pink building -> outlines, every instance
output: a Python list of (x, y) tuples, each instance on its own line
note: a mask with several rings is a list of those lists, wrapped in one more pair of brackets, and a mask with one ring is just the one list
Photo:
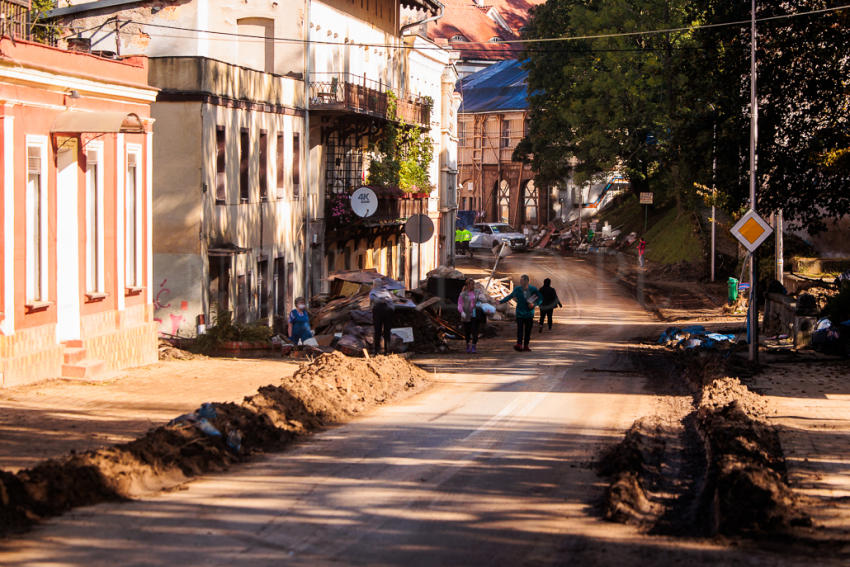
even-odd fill
[(157, 357), (156, 331), (152, 313), (151, 218), (151, 133), (150, 106), (158, 92), (147, 84), (147, 60), (142, 57), (112, 60), (23, 41), (1, 38), (0, 43), (0, 151), (3, 181), (0, 197), (0, 268), (0, 386), (11, 386), (54, 377), (90, 377), (127, 367), (154, 362)]

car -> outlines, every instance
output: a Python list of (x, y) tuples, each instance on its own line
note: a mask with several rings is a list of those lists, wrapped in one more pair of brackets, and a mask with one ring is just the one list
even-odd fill
[(480, 223), (472, 226), (469, 231), (473, 234), (470, 243), (470, 247), (476, 249), (492, 250), (503, 242), (506, 242), (508, 247), (512, 250), (519, 251), (525, 251), (528, 247), (528, 243), (526, 237), (506, 223)]

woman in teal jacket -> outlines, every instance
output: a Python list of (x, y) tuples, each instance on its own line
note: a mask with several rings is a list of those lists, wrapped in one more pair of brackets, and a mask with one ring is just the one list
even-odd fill
[(505, 303), (512, 299), (516, 299), (517, 341), (513, 348), (518, 351), (531, 351), (529, 346), (534, 320), (535, 309), (542, 301), (538, 290), (536, 287), (529, 285), (529, 277), (526, 275), (521, 275), (519, 286), (515, 286), (511, 294), (500, 300), (500, 303)]

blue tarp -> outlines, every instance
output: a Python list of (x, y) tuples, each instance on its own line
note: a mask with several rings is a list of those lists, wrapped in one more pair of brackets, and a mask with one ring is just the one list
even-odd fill
[(522, 62), (517, 60), (506, 60), (490, 66), (476, 73), (469, 75), (458, 81), (457, 90), (462, 93), (463, 100), (459, 113), (466, 113), (515, 110), (524, 110), (528, 109), (527, 90), (526, 84), (528, 72), (521, 68)]

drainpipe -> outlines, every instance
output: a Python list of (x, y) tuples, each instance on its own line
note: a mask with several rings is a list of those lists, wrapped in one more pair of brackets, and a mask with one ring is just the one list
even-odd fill
[(402, 36), (406, 30), (424, 24), (440, 19), (443, 15), (444, 11), (444, 7), (442, 3), (436, 0), (432, 0), (431, 4), (436, 6), (438, 9), (438, 14), (421, 20), (409, 23), (404, 25), (399, 28), (399, 36)]
[(311, 57), (310, 28), (311, 0), (306, 0), (305, 19), (304, 23), (305, 35), (304, 93), (304, 134), (302, 138), (305, 172), (304, 178), (306, 182), (302, 193), (305, 229), (304, 237), (305, 241), (303, 270), (304, 296), (309, 303), (311, 295), (309, 286), (310, 282), (311, 262), (310, 263), (311, 249), (310, 202), (311, 186), (310, 133), (310, 87)]

